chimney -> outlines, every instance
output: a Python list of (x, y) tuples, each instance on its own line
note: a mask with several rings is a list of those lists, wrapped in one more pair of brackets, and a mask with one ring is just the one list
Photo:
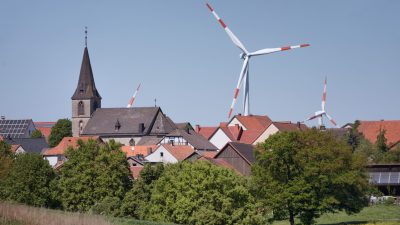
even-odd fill
[(242, 116), (242, 114), (240, 113), (238, 113), (238, 116)]
[(195, 125), (195, 131), (198, 133), (199, 132), (201, 128), (200, 125)]
[(297, 122), (297, 125), (298, 129), (301, 129), (301, 123), (299, 122)]
[(144, 128), (144, 123), (139, 123), (138, 127), (139, 125), (138, 129), (139, 133), (144, 133), (145, 127)]

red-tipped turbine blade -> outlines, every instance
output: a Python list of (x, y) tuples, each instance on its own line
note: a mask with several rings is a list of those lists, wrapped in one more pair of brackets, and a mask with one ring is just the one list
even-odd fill
[(322, 107), (322, 111), (325, 111), (326, 98), (327, 90), (326, 92), (327, 88), (327, 78), (325, 77), (324, 87), (321, 106)]
[(285, 51), (297, 48), (301, 48), (311, 46), (308, 44), (300, 44), (302, 45), (289, 46), (278, 48), (267, 48), (256, 51), (249, 54), (250, 56), (254, 56), (261, 55), (269, 54), (277, 52)]
[(249, 59), (250, 58), (246, 57), (243, 64), (239, 78), (236, 88), (234, 92), (234, 97), (228, 114), (228, 118), (230, 118), (236, 101), (239, 93), (240, 87), (241, 87), (244, 76), (246, 76), (247, 72), (248, 63)]
[(207, 6), (210, 11), (211, 11), (214, 16), (218, 21), (220, 24), (224, 29), (233, 42), (239, 49), (246, 54), (248, 54), (248, 52), (244, 46), (241, 42), (236, 36), (227, 26), (224, 22), (218, 15), (211, 6), (211, 5), (207, 3)]
[(141, 84), (140, 83), (136, 90), (134, 94), (131, 98), (127, 106), (127, 108), (131, 108), (132, 107), (137, 94), (140, 88)]

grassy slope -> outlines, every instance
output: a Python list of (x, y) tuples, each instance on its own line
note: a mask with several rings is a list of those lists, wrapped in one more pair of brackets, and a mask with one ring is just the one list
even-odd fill
[[(351, 223), (355, 224), (366, 223), (371, 223), (383, 221), (388, 221), (387, 225), (388, 224), (400, 224), (400, 206), (395, 206), (378, 205), (369, 207), (363, 209), (360, 213), (352, 215), (347, 215), (346, 213), (342, 212), (334, 214), (324, 214), (321, 218), (317, 219), (317, 224), (330, 224)], [(290, 223), (286, 221), (278, 221), (272, 225), (286, 225)]]

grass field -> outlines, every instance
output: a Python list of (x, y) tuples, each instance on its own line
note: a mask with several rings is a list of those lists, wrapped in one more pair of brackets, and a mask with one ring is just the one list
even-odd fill
[[(111, 219), (100, 216), (87, 214), (71, 213), (61, 211), (38, 208), (21, 205), (0, 202), (0, 225), (172, 225), (167, 223), (161, 223), (145, 221), (140, 221), (132, 219), (122, 218), (113, 218)], [(317, 220), (317, 224), (323, 225), (332, 224), (367, 224), (371, 225), (375, 224), (380, 225), (400, 225), (400, 206), (392, 205), (377, 205), (375, 206), (367, 207), (358, 214), (350, 215), (346, 215), (345, 213), (329, 214), (324, 215)], [(279, 221), (272, 224), (274, 225), (288, 225), (288, 221)]]
[[(370, 224), (400, 225), (400, 206), (392, 205), (389, 206), (385, 205), (374, 205), (376, 206), (371, 206), (363, 209), (360, 213), (352, 215), (348, 215), (343, 212), (332, 214), (326, 214), (321, 217), (317, 220), (317, 224), (351, 224)], [(287, 225), (290, 223), (287, 221), (280, 221), (273, 224), (274, 225)]]

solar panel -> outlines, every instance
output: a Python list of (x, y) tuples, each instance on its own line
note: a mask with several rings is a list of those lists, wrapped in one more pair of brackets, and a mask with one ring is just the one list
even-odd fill
[(28, 127), (31, 122), (31, 120), (0, 120), (0, 134), (3, 136), (14, 138), (28, 136), (24, 133), (26, 132)]

